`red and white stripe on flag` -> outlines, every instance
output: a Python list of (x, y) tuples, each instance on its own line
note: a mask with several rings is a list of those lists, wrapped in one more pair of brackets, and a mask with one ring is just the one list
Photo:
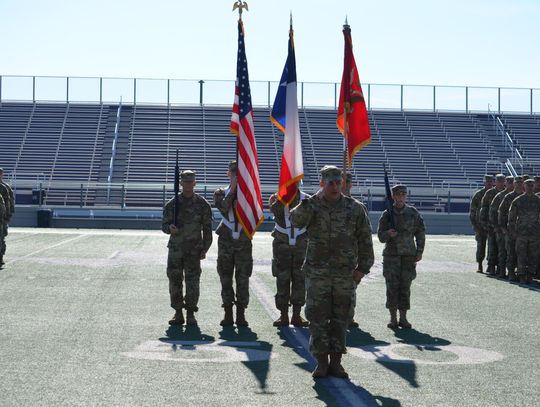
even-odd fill
[(244, 42), (243, 25), (239, 20), (238, 29), (239, 33), (238, 44), (237, 77), (235, 91), (235, 97), (230, 127), (231, 132), (237, 135), (238, 166), (237, 177), (237, 198), (236, 213), (239, 221), (248, 237), (252, 238), (258, 226), (264, 219), (259, 173), (258, 159), (253, 120), (253, 114)]

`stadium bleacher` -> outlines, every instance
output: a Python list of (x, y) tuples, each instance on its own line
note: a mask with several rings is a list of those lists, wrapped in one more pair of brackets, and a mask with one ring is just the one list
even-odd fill
[[(198, 184), (208, 185), (207, 198), (214, 186), (227, 184), (226, 171), (227, 162), (235, 157), (234, 136), (229, 133), (230, 106), (189, 106), (145, 105), (125, 106), (98, 104), (5, 102), (0, 104), (1, 166), (16, 180), (38, 181), (45, 192), (47, 204), (79, 204), (83, 195), (83, 205), (120, 204), (127, 206), (162, 206), (165, 194), (163, 184), (172, 185), (176, 149), (180, 150), (180, 166), (199, 172)], [(392, 182), (402, 182), (412, 187), (425, 190), (456, 189), (471, 190), (477, 187), (484, 172), (505, 171), (504, 163), (508, 156), (488, 114), (473, 113), (383, 110), (369, 111), (372, 141), (356, 155), (352, 171), (354, 185), (363, 189), (383, 186), (382, 162), (386, 164)], [(331, 109), (304, 108), (299, 111), (304, 158), (305, 184), (312, 187), (318, 184), (318, 169), (325, 164), (343, 165), (343, 140), (335, 125), (336, 111)], [(269, 121), (269, 108), (254, 109), (254, 115), (261, 179), (265, 200), (278, 184), (283, 136)], [(500, 118), (524, 158), (537, 170), (540, 166), (540, 117), (536, 115), (500, 114)], [(116, 191), (114, 195), (99, 193), (89, 184), (106, 182), (112, 173), (111, 182), (123, 185), (121, 193)], [(84, 184), (84, 192), (65, 186), (66, 182)], [(116, 153), (110, 169), (112, 143), (116, 136)], [(120, 121), (115, 135), (117, 112)]]

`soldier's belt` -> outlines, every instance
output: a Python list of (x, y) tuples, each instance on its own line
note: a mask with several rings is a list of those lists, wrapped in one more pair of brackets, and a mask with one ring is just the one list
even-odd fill
[[(276, 223), (275, 225), (275, 229), (279, 232), (287, 235), (289, 240), (289, 245), (294, 246), (295, 246), (298, 235), (299, 236), (306, 232), (306, 228), (299, 229), (295, 228), (284, 228), (280, 226)], [(293, 238), (291, 232), (294, 231), (294, 236)]]
[(237, 224), (236, 227), (239, 230), (235, 230), (235, 225), (227, 219), (224, 216), (222, 219), (223, 224), (231, 230), (232, 236), (234, 240), (238, 240), (240, 236), (240, 229)]

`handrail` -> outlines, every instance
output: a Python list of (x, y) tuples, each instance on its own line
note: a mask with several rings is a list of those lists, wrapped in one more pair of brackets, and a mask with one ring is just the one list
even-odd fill
[[(109, 166), (109, 172), (107, 178), (107, 183), (110, 185), (112, 181), (114, 167), (114, 163), (116, 156), (116, 148), (119, 132), (122, 104), (122, 99), (120, 99), (119, 105), (117, 111), (115, 128), (114, 133), (114, 137), (111, 152), (111, 156)], [(107, 203), (111, 202), (110, 201), (110, 186), (107, 190)]]
[(58, 141), (54, 159), (51, 170), (49, 180), (47, 187), (45, 198), (45, 204), (46, 202), (47, 197), (54, 173), (60, 150), (61, 144), (62, 146), (62, 141), (64, 134), (66, 124), (69, 113), (70, 104), (68, 103), (67, 103), (63, 121)]

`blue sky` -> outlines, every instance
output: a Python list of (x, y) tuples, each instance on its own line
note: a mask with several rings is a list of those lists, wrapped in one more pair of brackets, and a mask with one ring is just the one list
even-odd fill
[[(524, 0), (454, 0), (450, 1), (398, 0), (367, 1), (273, 0), (249, 0), (249, 12), (245, 13), (246, 45), (251, 80), (279, 80), (286, 55), (289, 15), (292, 10), (295, 30), (298, 80), (308, 82), (339, 82), (342, 70), (343, 46), (342, 26), (347, 15), (351, 27), (356, 59), (362, 83), (491, 86), (540, 88), (540, 54), (538, 50), (540, 35), (540, 1)], [(0, 0), (0, 75), (35, 75), (233, 80), (235, 75), (236, 33), (236, 14), (232, 12), (232, 0), (185, 1), (161, 0), (148, 1), (128, 0)]]

